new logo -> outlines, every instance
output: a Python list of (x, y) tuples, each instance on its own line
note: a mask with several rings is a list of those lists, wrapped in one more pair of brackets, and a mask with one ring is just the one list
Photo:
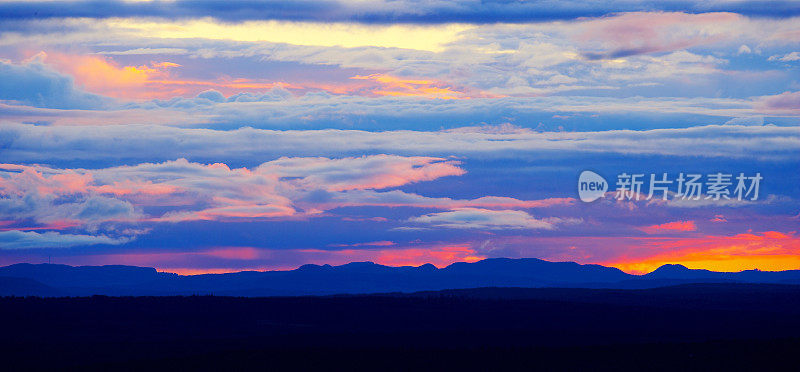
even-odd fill
[(578, 186), (578, 192), (580, 199), (584, 202), (591, 202), (602, 197), (608, 189), (608, 184), (604, 178), (598, 174), (591, 171), (584, 171), (579, 175)]

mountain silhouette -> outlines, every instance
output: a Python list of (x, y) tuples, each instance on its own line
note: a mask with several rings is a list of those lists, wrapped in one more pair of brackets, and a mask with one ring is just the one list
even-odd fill
[(0, 277), (0, 295), (7, 296), (33, 296), (50, 297), (63, 295), (66, 294), (54, 288), (53, 288), (33, 279), (16, 277)]
[(691, 269), (679, 264), (667, 264), (658, 268), (652, 272), (645, 275), (646, 277), (654, 279), (724, 279), (726, 273), (717, 272), (701, 269)]
[(553, 262), (531, 258), (516, 259), (493, 258), (471, 263), (459, 262), (440, 269), (432, 265), (393, 267), (367, 262), (355, 262), (337, 266), (308, 264), (293, 270), (281, 271), (245, 271), (225, 274), (181, 275), (159, 272), (152, 268), (116, 265), (104, 266), (74, 266), (47, 264), (16, 264), (0, 268), (0, 295), (73, 296), (100, 295), (122, 295), (145, 296), (209, 294), (245, 297), (350, 294), (430, 291), (488, 287), (544, 288), (549, 287), (572, 288), (641, 289), (691, 283), (722, 283), (727, 282), (785, 284), (800, 284), (800, 270), (773, 272), (754, 270), (738, 272), (717, 272), (705, 270), (689, 269), (681, 265), (667, 264), (645, 275), (630, 275), (616, 268), (598, 265), (569, 262)]

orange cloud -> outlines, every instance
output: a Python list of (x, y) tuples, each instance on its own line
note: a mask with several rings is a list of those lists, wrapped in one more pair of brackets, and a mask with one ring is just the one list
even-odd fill
[(405, 79), (383, 74), (372, 74), (364, 76), (358, 75), (350, 78), (357, 80), (366, 80), (378, 83), (378, 87), (371, 90), (371, 93), (380, 96), (406, 96), (423, 97), (437, 99), (462, 99), (482, 97), (486, 97), (489, 95), (482, 93), (475, 95), (471, 95), (464, 91), (460, 91), (441, 82), (430, 80), (421, 80)]
[(107, 57), (92, 55), (76, 55), (57, 53), (41, 53), (47, 63), (55, 65), (57, 69), (72, 76), (77, 84), (89, 91), (113, 97), (126, 98), (154, 98), (160, 96), (147, 87), (149, 81), (167, 76), (166, 68), (173, 66), (162, 64), (154, 64), (150, 66), (119, 66), (114, 61)]
[(49, 64), (53, 65), (60, 71), (70, 75), (75, 79), (76, 83), (88, 91), (116, 98), (139, 99), (168, 98), (179, 96), (194, 95), (204, 90), (211, 89), (217, 89), (226, 94), (234, 94), (246, 89), (265, 90), (275, 87), (301, 88), (286, 83), (278, 82), (261, 82), (249, 79), (223, 79), (216, 81), (174, 79), (169, 69), (183, 67), (179, 64), (165, 61), (161, 62), (153, 62), (148, 65), (132, 66), (121, 66), (109, 57), (96, 55), (78, 55), (58, 53), (47, 53), (41, 52), (34, 58), (41, 58)]
[(680, 232), (696, 231), (697, 229), (694, 221), (676, 221), (667, 223), (649, 226), (640, 228), (643, 231), (649, 234), (656, 234), (662, 232), (671, 232), (682, 231)]
[(242, 78), (234, 78), (222, 77), (212, 80), (179, 79), (174, 77), (173, 70), (183, 66), (169, 61), (153, 62), (145, 65), (133, 66), (123, 66), (114, 61), (111, 57), (98, 55), (78, 55), (53, 52), (49, 53), (41, 52), (30, 58), (41, 60), (53, 66), (58, 70), (72, 76), (77, 84), (86, 90), (95, 93), (117, 98), (132, 99), (166, 99), (178, 96), (192, 96), (209, 89), (215, 89), (227, 96), (246, 91), (263, 91), (278, 87), (304, 91), (321, 90), (336, 94), (370, 95), (377, 96), (402, 96), (423, 97), (435, 99), (463, 99), (485, 97), (501, 97), (483, 92), (470, 92), (464, 89), (458, 89), (440, 81), (415, 79), (404, 79), (384, 74), (358, 75), (350, 78), (353, 83), (337, 83), (329, 84), (314, 82), (298, 84)]
[(649, 249), (635, 256), (625, 256), (601, 263), (619, 268), (624, 271), (634, 273), (644, 273), (649, 272), (665, 264), (681, 264), (689, 268), (706, 269), (717, 271), (737, 271), (753, 269), (776, 271), (800, 268), (800, 237), (794, 232), (786, 234), (774, 231), (768, 231), (760, 234), (740, 234), (732, 236), (705, 236), (697, 238), (674, 239), (664, 238), (653, 238), (645, 248), (653, 248), (657, 253), (650, 255), (653, 251)]

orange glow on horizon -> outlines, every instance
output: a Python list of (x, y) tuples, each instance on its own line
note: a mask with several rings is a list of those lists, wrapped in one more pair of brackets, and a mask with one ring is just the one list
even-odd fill
[(768, 271), (775, 271), (800, 269), (800, 239), (794, 231), (787, 234), (774, 231), (768, 231), (760, 234), (745, 233), (732, 236), (704, 236), (697, 238), (685, 238), (654, 241), (651, 245), (660, 252), (651, 256), (635, 257), (624, 257), (599, 263), (601, 264), (616, 267), (628, 273), (641, 274), (650, 272), (665, 264), (680, 264), (692, 269), (705, 269), (713, 271), (725, 271), (732, 272), (756, 269)]
[[(475, 262), (488, 258), (475, 250), (470, 243), (426, 246), (411, 246), (392, 248), (397, 243), (381, 241), (351, 244), (354, 248), (335, 250), (311, 249), (276, 249), (249, 247), (217, 247), (195, 252), (164, 252), (97, 255), (93, 261), (98, 264), (121, 264), (154, 267), (159, 271), (184, 275), (213, 274), (244, 271), (291, 270), (307, 263), (321, 265), (328, 264), (336, 266), (354, 262), (371, 261), (384, 266), (419, 266), (427, 263), (442, 268), (457, 262)], [(551, 261), (578, 261), (582, 263), (596, 263), (606, 266), (618, 268), (630, 274), (646, 274), (665, 264), (680, 264), (692, 269), (732, 272), (755, 269), (770, 271), (800, 269), (800, 237), (795, 232), (787, 233), (769, 231), (757, 234), (740, 234), (732, 236), (708, 236), (674, 239), (646, 238), (638, 249), (650, 248), (647, 252), (661, 251), (651, 255), (641, 252), (637, 258), (630, 255), (602, 262), (582, 260), (543, 258)], [(237, 263), (230, 267), (219, 266), (206, 268), (185, 266), (187, 262), (211, 264), (210, 259), (230, 260)], [(601, 239), (616, 239), (605, 237)]]

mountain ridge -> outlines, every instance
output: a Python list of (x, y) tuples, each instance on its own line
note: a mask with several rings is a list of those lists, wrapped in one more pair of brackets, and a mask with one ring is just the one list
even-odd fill
[(292, 270), (258, 271), (242, 271), (233, 273), (184, 275), (158, 271), (154, 268), (119, 265), (91, 266), (73, 266), (57, 264), (37, 264), (23, 263), (0, 267), (0, 274), (5, 280), (0, 282), (0, 295), (72, 296), (95, 295), (182, 295), (207, 294), (245, 297), (350, 294), (427, 291), (489, 287), (537, 288), (542, 287), (631, 289), (651, 288), (690, 283), (723, 283), (728, 282), (751, 283), (800, 284), (800, 270), (774, 271), (747, 270), (738, 272), (719, 272), (690, 268), (677, 264), (666, 264), (645, 275), (628, 274), (617, 268), (594, 264), (580, 264), (573, 262), (554, 262), (533, 258), (491, 258), (469, 263), (460, 261), (439, 269), (431, 264), (416, 266), (386, 266), (367, 261), (349, 263), (338, 266), (307, 264)]

